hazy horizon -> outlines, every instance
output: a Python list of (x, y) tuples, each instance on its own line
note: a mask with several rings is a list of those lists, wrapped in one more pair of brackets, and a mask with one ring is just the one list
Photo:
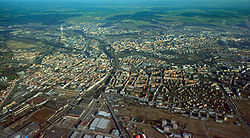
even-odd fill
[(89, 6), (87, 5), (94, 6), (113, 6), (111, 5), (117, 6), (115, 5), (124, 6), (148, 6), (146, 7), (153, 6), (160, 6), (169, 7), (173, 6), (178, 7), (183, 7), (187, 6), (196, 7), (250, 7), (250, 1), (246, 0), (90, 0), (92, 1), (84, 0), (52, 0), (54, 1), (48, 0), (0, 0), (0, 2), (7, 4), (13, 5), (20, 4), (27, 4), (27, 6), (32, 3), (33, 4), (37, 3), (38, 4), (55, 4), (62, 5), (70, 3), (79, 3), (83, 4), (79, 6)]

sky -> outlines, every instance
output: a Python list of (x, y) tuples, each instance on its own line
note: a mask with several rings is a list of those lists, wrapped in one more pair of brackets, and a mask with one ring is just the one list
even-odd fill
[(9, 3), (7, 4), (32, 3), (49, 3), (53, 4), (58, 3), (56, 4), (76, 3), (83, 3), (86, 5), (108, 5), (106, 6), (115, 5), (123, 5), (130, 6), (134, 5), (139, 6), (165, 6), (169, 7), (174, 6), (182, 6), (180, 7), (189, 6), (193, 6), (200, 7), (198, 6), (205, 7), (235, 7), (242, 7), (240, 6), (246, 7), (250, 7), (250, 0), (0, 0), (0, 2)]
[(178, 3), (182, 2), (183, 3), (190, 3), (188, 2), (195, 3), (208, 3), (212, 2), (225, 3), (230, 3), (245, 2), (249, 2), (249, 0), (0, 0), (0, 1), (9, 2), (14, 2), (12, 1), (19, 2), (29, 1), (36, 2), (44, 2), (46, 1), (50, 2), (54, 1), (61, 2), (79, 2), (92, 3), (96, 3), (100, 2), (105, 3), (126, 3), (128, 2), (130, 3), (137, 2), (135, 3), (140, 2), (152, 3), (157, 2), (164, 3), (169, 2)]

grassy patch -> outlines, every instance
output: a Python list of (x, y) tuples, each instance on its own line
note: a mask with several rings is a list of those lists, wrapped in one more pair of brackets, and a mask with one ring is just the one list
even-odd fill
[(11, 75), (7, 76), (8, 80), (13, 80), (17, 77), (14, 75)]
[(153, 24), (152, 23), (141, 20), (131, 20), (132, 23), (138, 26), (147, 25), (155, 25)]
[(37, 46), (34, 44), (26, 43), (13, 40), (9, 40), (7, 43), (7, 47), (11, 49), (15, 49), (26, 48), (33, 48)]

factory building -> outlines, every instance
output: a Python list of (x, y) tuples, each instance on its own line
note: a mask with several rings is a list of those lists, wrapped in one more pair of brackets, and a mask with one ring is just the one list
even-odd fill
[(95, 129), (99, 129), (103, 130), (107, 128), (107, 126), (110, 121), (108, 119), (100, 118), (95, 118), (91, 124), (90, 123), (89, 129), (94, 130)]

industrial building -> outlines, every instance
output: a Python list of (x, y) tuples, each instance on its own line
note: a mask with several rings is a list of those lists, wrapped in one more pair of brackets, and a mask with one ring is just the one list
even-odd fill
[(93, 136), (91, 135), (84, 135), (83, 138), (93, 138)]
[(110, 117), (110, 113), (108, 113), (104, 111), (99, 111), (95, 114), (97, 115), (106, 117)]
[(94, 130), (95, 129), (99, 129), (103, 130), (107, 128), (107, 124), (108, 125), (110, 121), (108, 119), (100, 118), (95, 118), (91, 124), (90, 123), (89, 129)]
[(77, 119), (86, 111), (79, 108), (72, 108), (74, 109), (70, 110), (67, 116), (70, 117)]

